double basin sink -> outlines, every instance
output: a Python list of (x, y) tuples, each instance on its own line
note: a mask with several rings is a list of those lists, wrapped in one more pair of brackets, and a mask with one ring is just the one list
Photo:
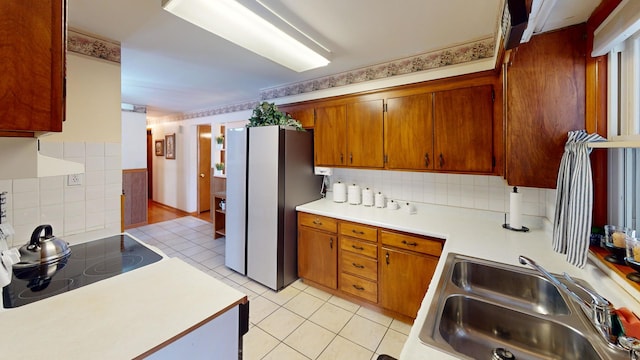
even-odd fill
[[(629, 359), (629, 353), (609, 346), (599, 334), (576, 301), (563, 293), (554, 285), (534, 270), (456, 254), (448, 254), (437, 291), (419, 335), (420, 340), (424, 343), (460, 358), (487, 359), (513, 358), (518, 359), (582, 359)], [(560, 280), (579, 296), (589, 299), (586, 293), (568, 282)], [(590, 287), (583, 281), (577, 280), (582, 286)]]

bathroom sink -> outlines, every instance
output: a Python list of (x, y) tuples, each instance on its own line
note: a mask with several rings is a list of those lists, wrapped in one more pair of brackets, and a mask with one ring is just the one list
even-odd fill
[(459, 261), (454, 264), (451, 277), (451, 281), (457, 286), (468, 292), (477, 294), (487, 298), (499, 299), (513, 306), (520, 307), (542, 314), (567, 315), (571, 313), (568, 306), (558, 289), (546, 279), (536, 274), (519, 272), (493, 265), (493, 266), (471, 261)]
[[(553, 284), (532, 269), (490, 261), (452, 253), (447, 256), (435, 295), (419, 335), (420, 342), (460, 358), (491, 359), (493, 350), (506, 349), (519, 359), (629, 359), (627, 352), (608, 346), (576, 302), (563, 293)], [(578, 280), (581, 285), (588, 287), (586, 282)], [(580, 291), (574, 287), (575, 291), (581, 296)]]

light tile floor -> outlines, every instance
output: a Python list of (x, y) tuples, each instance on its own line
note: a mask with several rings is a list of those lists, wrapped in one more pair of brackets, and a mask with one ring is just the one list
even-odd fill
[(130, 234), (143, 241), (160, 249), (169, 256), (179, 258), (208, 274), (247, 294), (250, 301), (250, 330), (244, 337), (244, 359), (250, 360), (287, 359), (352, 360), (365, 360), (376, 359), (380, 353), (398, 357), (410, 329), (409, 325), (309, 286), (299, 280), (278, 293), (224, 266), (224, 239), (212, 240), (212, 224), (190, 216), (128, 230)]

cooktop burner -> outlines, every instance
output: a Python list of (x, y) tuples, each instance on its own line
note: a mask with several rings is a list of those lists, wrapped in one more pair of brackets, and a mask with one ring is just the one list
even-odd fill
[(59, 269), (50, 277), (42, 277), (30, 279), (22, 279), (13, 274), (11, 283), (3, 288), (3, 300), (5, 308), (14, 308), (65, 292), (142, 267), (161, 260), (161, 256), (127, 235), (114, 236), (71, 246), (71, 254), (65, 266)]

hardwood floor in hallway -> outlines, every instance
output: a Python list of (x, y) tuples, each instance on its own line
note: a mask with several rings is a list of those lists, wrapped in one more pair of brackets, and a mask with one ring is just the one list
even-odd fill
[(187, 216), (193, 216), (208, 222), (212, 222), (209, 211), (204, 212), (196, 216), (184, 211), (167, 206), (159, 203), (152, 200), (148, 200), (148, 224), (153, 224), (161, 222), (175, 219)]

